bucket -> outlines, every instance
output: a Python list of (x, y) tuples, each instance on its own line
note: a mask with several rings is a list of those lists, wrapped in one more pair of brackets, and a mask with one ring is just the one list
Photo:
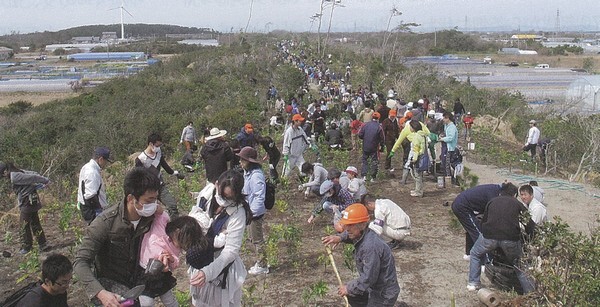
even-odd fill
[(468, 149), (471, 150), (475, 150), (475, 143), (471, 142), (472, 143), (468, 143)]
[(445, 188), (445, 177), (443, 176), (438, 176), (437, 179), (437, 188)]

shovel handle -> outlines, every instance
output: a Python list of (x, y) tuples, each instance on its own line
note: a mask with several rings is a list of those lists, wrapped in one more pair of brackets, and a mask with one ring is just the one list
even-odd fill
[[(343, 283), (340, 276), (336, 266), (335, 261), (332, 254), (331, 248), (328, 246), (326, 246), (326, 250), (333, 268), (335, 274), (339, 283), (339, 286), (343, 286)], [(349, 305), (348, 298), (345, 296), (343, 296), (346, 305), (344, 306), (348, 307)]]

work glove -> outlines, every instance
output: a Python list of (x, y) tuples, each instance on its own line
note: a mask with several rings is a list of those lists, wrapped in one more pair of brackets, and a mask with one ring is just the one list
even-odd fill
[(382, 225), (383, 227), (383, 221), (379, 219), (376, 219), (369, 224), (369, 228), (376, 233), (378, 234), (376, 235), (381, 235), (383, 230)]
[(304, 187), (301, 183), (298, 187), (298, 191), (303, 191), (304, 189)]
[(318, 150), (318, 148), (316, 144), (313, 144), (312, 143), (311, 148), (313, 152), (317, 152)]
[(287, 163), (289, 159), (288, 155), (284, 155), (284, 162)]
[(410, 169), (411, 167), (410, 168), (411, 164), (411, 161), (410, 160), (406, 162), (404, 166), (405, 169)]
[(274, 170), (275, 169), (273, 164), (269, 164), (269, 169)]
[(185, 178), (185, 175), (181, 174), (176, 170), (173, 173), (173, 175), (177, 177), (177, 179), (181, 180)]
[(390, 151), (388, 155), (388, 158), (392, 158), (395, 154), (395, 152), (391, 151)]

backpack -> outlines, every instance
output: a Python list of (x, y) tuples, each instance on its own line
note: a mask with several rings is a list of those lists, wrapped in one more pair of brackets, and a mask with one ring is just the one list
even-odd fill
[(22, 299), (31, 291), (38, 286), (41, 285), (41, 281), (35, 281), (37, 282), (32, 282), (25, 286), (21, 288), (7, 298), (6, 297), (5, 301), (0, 304), (0, 306), (7, 307), (15, 307), (19, 302)]
[(271, 210), (274, 206), (275, 202), (276, 186), (268, 180), (265, 185), (266, 185), (265, 199), (264, 204), (266, 209)]

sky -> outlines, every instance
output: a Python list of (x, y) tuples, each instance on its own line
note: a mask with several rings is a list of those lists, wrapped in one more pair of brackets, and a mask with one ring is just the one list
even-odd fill
[[(527, 32), (532, 30), (554, 32), (558, 23), (561, 31), (600, 31), (600, 6), (596, 0), (396, 0), (337, 0), (341, 5), (335, 5), (331, 26), (332, 32), (373, 31), (386, 31), (392, 7), (403, 13), (391, 19), (390, 29), (401, 23), (415, 22), (421, 25), (413, 30), (417, 32), (431, 32), (436, 30), (456, 28), (461, 31), (516, 31)], [(124, 0), (124, 7), (133, 17), (125, 13), (124, 23), (170, 24), (213, 29), (222, 32), (238, 32), (248, 26), (248, 32), (266, 32), (274, 30), (288, 30), (298, 32), (317, 31), (317, 22), (311, 23), (310, 17), (319, 12), (320, 0)], [(54, 31), (84, 25), (120, 23), (120, 12), (121, 0), (0, 0), (0, 34)], [(327, 32), (332, 7), (329, 3), (325, 8), (322, 19), (321, 32)]]

